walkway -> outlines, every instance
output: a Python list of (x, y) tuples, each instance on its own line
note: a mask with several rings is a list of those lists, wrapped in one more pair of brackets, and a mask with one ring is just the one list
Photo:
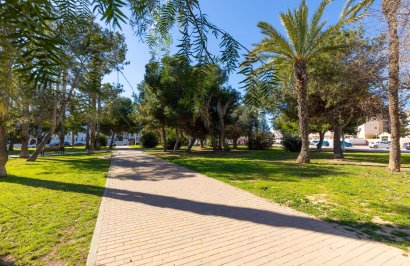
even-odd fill
[(88, 260), (87, 265), (219, 265), (223, 264), (234, 265), (280, 265), (284, 264), (295, 265), (410, 265), (410, 258), (403, 255), (403, 251), (380, 243), (357, 239), (353, 234), (338, 229), (335, 225), (322, 222), (293, 210), (270, 202), (208, 177), (164, 161), (139, 151), (123, 148), (115, 151), (107, 184), (108, 188), (103, 198)]

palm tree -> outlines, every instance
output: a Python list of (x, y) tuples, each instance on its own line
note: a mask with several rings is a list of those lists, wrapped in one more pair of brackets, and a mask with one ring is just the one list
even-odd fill
[[(382, 0), (382, 12), (388, 23), (389, 49), (389, 62), (388, 85), (389, 113), (391, 128), (391, 138), (392, 144), (390, 150), (389, 161), (389, 165), (388, 167), (390, 171), (400, 171), (401, 156), (400, 145), (400, 126), (399, 103), (398, 89), (399, 87), (399, 55), (400, 51), (399, 42), (398, 29), (397, 14), (401, 4), (401, 0)], [(359, 1), (355, 0), (348, 0), (345, 9), (344, 15), (354, 19), (362, 11), (367, 10), (376, 0), (363, 0)]]
[(309, 62), (320, 54), (338, 48), (334, 47), (325, 47), (325, 41), (340, 27), (341, 22), (324, 29), (326, 23), (321, 21), (322, 16), (326, 7), (332, 1), (326, 0), (322, 1), (310, 20), (309, 19), (309, 9), (305, 1), (306, 0), (302, 0), (300, 4), (295, 10), (280, 14), (280, 18), (283, 26), (286, 32), (286, 37), (281, 34), (271, 25), (265, 22), (259, 22), (258, 27), (262, 30), (262, 34), (265, 36), (260, 43), (256, 45), (250, 53), (250, 58), (260, 58), (268, 60), (260, 69), (269, 69), (269, 66), (275, 69), (281, 70), (285, 68), (292, 71), (297, 97), (299, 125), (302, 142), (302, 148), (297, 160), (298, 163), (310, 163), (309, 151), (308, 128), (307, 94), (308, 88), (308, 68)]

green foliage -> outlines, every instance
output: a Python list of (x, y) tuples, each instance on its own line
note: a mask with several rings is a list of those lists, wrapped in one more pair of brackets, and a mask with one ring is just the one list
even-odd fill
[(301, 138), (300, 137), (296, 135), (284, 134), (282, 138), (282, 143), (281, 143), (284, 150), (288, 152), (300, 152), (302, 144)]
[(143, 148), (155, 148), (158, 144), (158, 139), (157, 134), (153, 133), (155, 132), (147, 131), (149, 132), (143, 132), (141, 137), (140, 140), (141, 144)]
[[(171, 150), (174, 148), (176, 141), (176, 135), (174, 131), (173, 130), (169, 130), (167, 131), (166, 140), (167, 144), (166, 149)], [(180, 139), (177, 149), (179, 149), (182, 145), (184, 141), (184, 137), (183, 139)]]
[(269, 132), (256, 132), (256, 133), (252, 135), (252, 137), (248, 140), (248, 144), (251, 150), (263, 150), (270, 149), (272, 146), (274, 141), (273, 139), (273, 135)]
[(135, 133), (139, 131), (138, 125), (133, 118), (134, 111), (133, 106), (131, 99), (124, 97), (118, 97), (107, 103), (107, 109), (105, 114), (103, 118), (103, 122), (101, 126), (103, 131), (110, 135), (112, 130), (115, 133), (122, 133), (126, 132), (131, 133)]
[(100, 134), (99, 137), (99, 139), (101, 147), (106, 147), (108, 144), (108, 137), (106, 135), (102, 134)]
[(321, 1), (317, 10), (311, 16), (306, 1), (302, 0), (297, 8), (280, 14), (280, 19), (287, 36), (283, 36), (280, 32), (267, 22), (259, 22), (258, 25), (264, 37), (248, 54), (241, 66), (241, 73), (245, 75), (244, 85), (247, 92), (247, 99), (252, 103), (260, 103), (260, 99), (278, 94), (278, 90), (286, 89), (288, 83), (293, 77), (295, 63), (300, 62), (308, 63), (321, 54), (339, 48), (335, 46), (322, 45), (343, 25), (344, 21), (340, 20), (337, 24), (325, 28), (326, 23), (321, 21), (325, 10), (330, 1), (326, 0)]

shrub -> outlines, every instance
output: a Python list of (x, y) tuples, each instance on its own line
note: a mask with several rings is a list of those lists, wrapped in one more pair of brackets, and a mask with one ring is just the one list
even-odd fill
[(99, 134), (99, 139), (101, 148), (102, 147), (106, 147), (108, 143), (108, 139), (106, 135), (102, 134)]
[[(175, 134), (171, 135), (172, 134), (168, 134), (167, 137), (167, 142), (166, 149), (171, 150), (173, 149), (176, 142), (176, 138)], [(181, 147), (182, 143), (182, 139), (180, 139), (178, 146), (178, 150)]]
[(273, 135), (269, 132), (258, 132), (248, 141), (248, 145), (249, 149), (256, 150), (263, 150), (271, 148), (273, 144)]
[(299, 136), (293, 135), (284, 135), (282, 139), (282, 146), (285, 151), (292, 152), (300, 152), (302, 144), (301, 138)]
[(158, 144), (158, 139), (156, 134), (152, 132), (144, 132), (141, 137), (140, 140), (142, 147), (147, 148), (155, 148)]

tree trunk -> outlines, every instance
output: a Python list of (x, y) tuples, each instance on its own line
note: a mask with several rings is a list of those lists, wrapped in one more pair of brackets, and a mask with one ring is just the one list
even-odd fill
[(100, 136), (100, 132), (101, 116), (101, 97), (99, 96), (97, 96), (97, 117), (96, 132), (96, 136), (95, 149), (97, 150), (101, 150)]
[(14, 151), (14, 143), (13, 139), (10, 139), (9, 144), (8, 151)]
[(0, 124), (0, 178), (3, 177), (7, 177), (6, 164), (8, 160), (8, 154), (6, 144), (6, 138), (7, 132), (5, 124), (5, 121), (1, 121)]
[(65, 129), (64, 118), (63, 118), (60, 124), (60, 128), (59, 141), (59, 147), (62, 148), (64, 147), (65, 137)]
[(300, 135), (301, 135), (302, 145), (300, 153), (297, 159), (297, 163), (303, 164), (304, 163), (310, 163), (309, 144), (308, 133), (309, 135), (308, 126), (308, 115), (307, 100), (308, 80), (307, 67), (305, 61), (297, 61), (294, 66), (294, 73), (296, 84), (296, 89), (298, 108), (298, 112)]
[(71, 133), (72, 135), (72, 143), (71, 144), (73, 148), (75, 144), (75, 133), (72, 129)]
[(24, 108), (24, 116), (22, 125), (21, 142), (22, 144), (20, 154), (20, 158), (27, 158), (30, 156), (28, 147), (30, 135), (29, 137), (29, 113), (28, 106)]
[(38, 146), (38, 144), (42, 141), (43, 135), (43, 128), (42, 124), (40, 124), (37, 129), (37, 134), (36, 138), (37, 142), (36, 141), (36, 146)]
[(38, 144), (36, 149), (32, 155), (26, 160), (29, 161), (35, 161), (38, 157), (43, 149), (54, 133), (56, 129), (57, 125), (57, 104), (55, 101), (52, 114), (52, 121), (51, 126), (48, 132), (47, 132), (46, 136), (42, 137), (42, 139), (40, 143)]
[(88, 153), (91, 154), (95, 152), (96, 133), (96, 123), (95, 119), (96, 111), (96, 106), (97, 102), (96, 98), (96, 94), (94, 92), (92, 93), (91, 94), (91, 103), (90, 101), (91, 107), (91, 112), (92, 114), (90, 126), (90, 141), (89, 146)]
[(89, 154), (93, 154), (95, 151), (96, 132), (96, 124), (93, 120), (93, 122), (91, 122), (90, 131), (90, 141), (88, 151)]
[(187, 152), (191, 152), (192, 148), (196, 141), (196, 137), (192, 137), (190, 141), (189, 145), (187, 149)]
[(173, 150), (174, 154), (178, 149), (178, 147), (180, 140), (180, 131), (177, 127), (176, 132), (176, 140)]
[[(35, 161), (38, 157), (41, 152), (54, 133), (58, 123), (59, 123), (63, 120), (64, 112), (67, 103), (70, 99), (74, 90), (75, 86), (73, 84), (71, 87), (69, 92), (65, 98), (65, 94), (66, 90), (64, 84), (63, 89), (63, 94), (60, 105), (61, 105), (60, 113), (57, 116), (57, 101), (55, 98), (53, 107), (51, 128), (47, 134), (38, 145), (35, 151), (27, 160), (28, 161)], [(57, 92), (58, 90), (58, 84), (57, 87)]]
[(334, 134), (333, 141), (334, 159), (344, 159), (343, 151), (342, 147), (341, 142), (342, 127), (340, 125), (334, 124), (333, 126), (333, 130)]
[(109, 146), (109, 150), (112, 150), (113, 148), (114, 141), (115, 135), (115, 134), (111, 129), (111, 133), (112, 133), (110, 142)]
[(400, 129), (399, 106), (398, 92), (399, 86), (399, 38), (397, 28), (398, 28), (397, 17), (397, 12), (400, 6), (400, 0), (384, 0), (382, 3), (382, 11), (388, 22), (389, 38), (389, 72), (388, 87), (389, 109), (389, 113), (391, 128), (391, 144), (388, 170), (396, 172), (400, 171), (401, 162), (400, 139)]
[(211, 140), (213, 151), (216, 151), (217, 149), (217, 143), (214, 133), (213, 135), (213, 131), (211, 135)]
[(90, 139), (90, 126), (91, 125), (87, 124), (86, 129), (86, 147), (87, 151), (89, 149)]
[(251, 131), (249, 131), (248, 134), (248, 140), (247, 144), (248, 146), (248, 150), (252, 150), (253, 149), (253, 145), (252, 136), (253, 138)]
[(319, 131), (319, 142), (317, 146), (318, 151), (322, 151), (323, 141), (324, 141), (325, 131)]
[(225, 139), (224, 132), (225, 134), (225, 127), (224, 118), (226, 114), (228, 106), (229, 106), (230, 100), (228, 100), (223, 106), (219, 100), (218, 99), (217, 106), (217, 111), (219, 119), (220, 124), (219, 141), (219, 149), (221, 150), (226, 148)]
[(163, 151), (166, 152), (167, 150), (167, 146), (166, 133), (165, 126), (162, 122), (161, 127), (161, 134), (160, 134), (162, 139), (163, 147)]
[(238, 138), (234, 138), (233, 141), (233, 148), (236, 149), (238, 148)]
[(201, 149), (204, 148), (204, 140), (202, 139), (200, 139), (200, 145)]

